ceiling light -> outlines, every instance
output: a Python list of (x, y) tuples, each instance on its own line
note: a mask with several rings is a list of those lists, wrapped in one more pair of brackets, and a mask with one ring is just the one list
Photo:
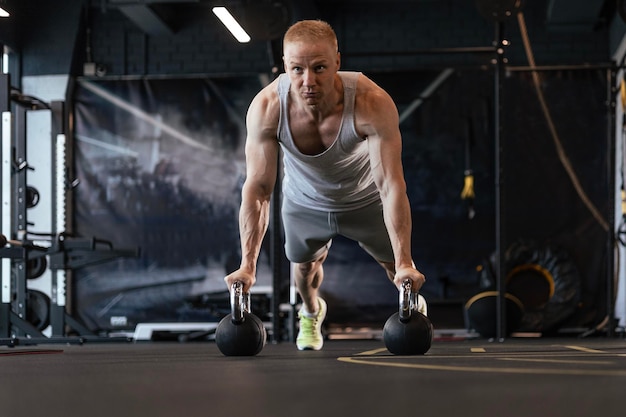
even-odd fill
[(4, 9), (0, 7), (0, 17), (9, 17), (10, 15), (10, 13)]
[(242, 27), (229, 12), (225, 7), (213, 7), (212, 11), (222, 22), (226, 27), (240, 43), (248, 43), (251, 39), (250, 37)]

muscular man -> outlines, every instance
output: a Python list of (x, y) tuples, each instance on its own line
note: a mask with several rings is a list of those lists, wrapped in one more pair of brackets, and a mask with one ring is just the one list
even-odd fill
[(268, 226), (270, 200), (276, 181), (279, 151), (282, 147), (284, 172), (282, 217), (285, 234), (286, 256), (293, 266), (295, 283), (303, 303), (299, 316), (299, 331), (296, 343), (299, 350), (320, 350), (323, 345), (321, 326), (326, 314), (326, 303), (317, 293), (324, 277), (323, 266), (333, 237), (340, 234), (356, 241), (384, 268), (388, 276), (399, 289), (404, 279), (410, 279), (415, 293), (424, 285), (425, 276), (415, 268), (411, 254), (411, 214), (401, 160), (401, 138), (397, 108), (389, 95), (362, 73), (340, 71), (340, 56), (335, 32), (327, 23), (316, 20), (305, 20), (290, 26), (283, 39), (283, 55), (285, 73), (259, 92), (252, 102), (247, 112), (246, 173), (239, 218), (242, 258), (240, 268), (224, 278), (230, 289), (235, 280), (243, 281), (245, 292), (255, 283), (256, 267), (262, 241)]

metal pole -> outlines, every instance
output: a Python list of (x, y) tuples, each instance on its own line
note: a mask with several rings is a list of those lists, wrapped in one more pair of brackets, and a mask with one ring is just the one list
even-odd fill
[(496, 251), (496, 286), (497, 290), (496, 323), (496, 335), (498, 341), (503, 341), (506, 334), (505, 284), (504, 257), (504, 253), (505, 241), (503, 229), (504, 221), (503, 216), (504, 212), (503, 208), (504, 180), (502, 161), (504, 154), (504, 148), (501, 135), (501, 104), (502, 82), (504, 67), (504, 53), (503, 36), (502, 32), (503, 26), (503, 22), (496, 22), (495, 27), (495, 36), (496, 48), (494, 78), (494, 118), (495, 164), (495, 229)]
[(615, 332), (615, 284), (614, 280), (615, 274), (614, 258), (615, 244), (615, 187), (616, 183), (615, 176), (615, 160), (616, 154), (615, 139), (615, 112), (616, 108), (614, 96), (617, 89), (615, 84), (616, 78), (615, 69), (611, 68), (606, 70), (607, 78), (607, 179), (608, 183), (607, 198), (607, 222), (609, 226), (607, 232), (607, 270), (606, 274), (607, 290), (607, 337), (613, 337)]
[[(0, 114), (2, 118), (1, 122), (0, 163), (0, 232), (8, 238), (12, 238), (11, 234), (12, 224), (12, 186), (11, 182), (12, 160), (12, 119), (10, 111), (10, 78), (9, 74), (0, 74)], [(0, 334), (0, 338), (9, 338), (11, 330), (10, 317), (11, 312), (12, 290), (12, 260), (9, 258), (0, 258)]]
[(281, 327), (280, 320), (280, 303), (282, 294), (281, 290), (282, 280), (282, 270), (283, 266), (282, 257), (282, 241), (280, 212), (281, 202), (281, 182), (280, 173), (277, 177), (275, 188), (272, 198), (270, 241), (271, 245), (272, 273), (273, 271), (271, 308), (272, 316), (272, 342), (277, 344), (280, 340)]
[[(282, 189), (281, 160), (280, 153), (277, 162), (277, 176), (271, 203), (270, 238), (270, 246), (272, 277), (272, 290), (271, 307), (272, 332), (271, 342), (278, 343), (281, 337), (280, 305), (282, 297), (282, 290), (284, 262), (282, 227), (281, 226), (281, 197)], [(270, 58), (271, 70), (273, 78), (277, 78), (279, 74), (280, 56), (280, 42), (275, 40), (268, 42), (268, 53)]]
[[(22, 106), (16, 106), (15, 113), (15, 134), (14, 138), (16, 170), (12, 178), (13, 190), (15, 194), (13, 219), (15, 231), (13, 230), (19, 241), (27, 237), (27, 216), (26, 195), (28, 163), (26, 146), (27, 110)], [(28, 254), (26, 250), (24, 259), (19, 259), (14, 261), (15, 287), (15, 298), (13, 302), (13, 310), (20, 319), (26, 320), (27, 310), (27, 285), (26, 262)], [(15, 326), (15, 336), (23, 336), (26, 334), (21, 327)]]
[[(52, 220), (52, 232), (55, 237), (66, 232), (66, 202), (65, 195), (67, 179), (66, 174), (66, 144), (64, 130), (65, 105), (63, 101), (52, 101), (50, 105), (51, 109), (51, 135), (50, 139), (53, 143), (51, 161), (51, 176), (53, 201), (52, 208), (53, 213)], [(51, 271), (52, 283), (50, 313), (50, 323), (53, 336), (65, 336), (65, 320), (67, 293), (67, 271), (63, 269), (55, 269)]]

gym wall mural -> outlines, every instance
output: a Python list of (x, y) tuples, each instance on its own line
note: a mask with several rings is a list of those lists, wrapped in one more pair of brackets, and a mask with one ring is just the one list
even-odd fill
[[(262, 86), (262, 77), (251, 76), (172, 79), (80, 80), (75, 91), (75, 164), (80, 185), (75, 190), (75, 226), (80, 236), (99, 236), (119, 246), (141, 247), (139, 259), (126, 258), (76, 271), (74, 288), (75, 310), (88, 327), (95, 330), (131, 329), (140, 322), (179, 321), (217, 321), (228, 312), (215, 306), (227, 305), (223, 276), (239, 264), (237, 214), (244, 171), (245, 112), (251, 99)], [(431, 303), (433, 325), (447, 326), (440, 305), (458, 304), (454, 325), (463, 324), (462, 304), (474, 295), (494, 286), (487, 272), (495, 246), (493, 75), (491, 71), (469, 70), (440, 71), (426, 70), (409, 72), (379, 72), (368, 74), (391, 93), (401, 114), (404, 168), (413, 215), (413, 253), (416, 264), (428, 277), (422, 293)], [(573, 295), (561, 320), (589, 325), (603, 315), (605, 234), (580, 199), (563, 169), (527, 73), (511, 73), (504, 82), (502, 110), (506, 190), (504, 202), (506, 240), (510, 246), (523, 239), (526, 248), (541, 251), (546, 244), (558, 246), (568, 270), (576, 269)], [(564, 147), (590, 199), (606, 214), (606, 79), (602, 70), (547, 72), (542, 75), (547, 101)], [(378, 265), (353, 242), (339, 238), (334, 241), (327, 261), (323, 293), (329, 303), (328, 322), (338, 324), (363, 323), (382, 326), (386, 318), (397, 309), (397, 292)], [(260, 262), (258, 285), (271, 285), (270, 252), (266, 242)], [(422, 94), (437, 80), (441, 81), (427, 97)], [(556, 289), (564, 285), (555, 271)], [(470, 184), (474, 197), (465, 198)], [(226, 303), (211, 303), (218, 298)]]
[[(78, 272), (75, 285), (76, 304), (80, 317), (93, 329), (135, 328), (136, 323), (162, 321), (210, 321), (218, 319), (221, 313), (207, 308), (196, 308), (195, 303), (203, 294), (227, 291), (222, 278), (238, 264), (239, 252), (237, 221), (240, 188), (244, 175), (245, 110), (254, 92), (261, 87), (261, 80), (255, 76), (232, 78), (193, 78), (187, 79), (80, 81), (76, 91), (76, 170), (80, 183), (76, 190), (76, 230), (82, 235), (103, 237), (118, 246), (141, 247), (141, 256), (136, 259), (122, 259)], [(267, 256), (261, 259), (259, 283), (269, 283)]]

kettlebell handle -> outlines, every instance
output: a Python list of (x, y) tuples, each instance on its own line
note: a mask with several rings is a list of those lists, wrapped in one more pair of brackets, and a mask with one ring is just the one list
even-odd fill
[(234, 323), (239, 323), (243, 322), (244, 318), (244, 313), (250, 313), (250, 292), (243, 293), (243, 284), (240, 280), (233, 283), (232, 288), (230, 292), (231, 312), (231, 318)]
[(418, 292), (412, 292), (412, 283), (410, 279), (407, 279), (402, 282), (402, 289), (399, 294), (399, 319), (403, 322), (407, 322), (411, 319), (412, 310), (417, 310), (418, 306)]

